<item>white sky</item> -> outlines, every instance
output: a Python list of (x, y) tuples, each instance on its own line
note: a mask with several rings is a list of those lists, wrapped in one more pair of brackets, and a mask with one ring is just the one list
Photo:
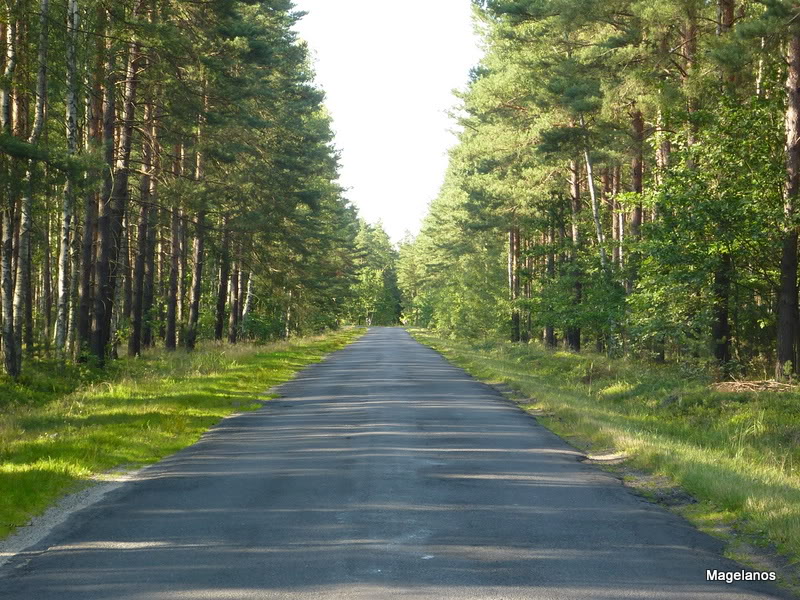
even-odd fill
[(392, 240), (399, 241), (407, 229), (416, 235), (429, 203), (438, 193), (447, 165), (447, 150), (456, 140), (450, 132), (455, 126), (445, 114), (456, 102), (450, 91), (466, 86), (470, 69), (482, 56), (472, 27), (470, 0), (408, 0), (404, 2), (389, 2), (374, 0), (295, 0), (296, 10), (309, 12), (297, 26), (300, 37), (308, 42), (314, 58), (318, 84), (326, 91), (326, 104), (333, 117), (337, 148), (342, 152), (341, 184), (348, 189), (347, 197), (356, 204), (362, 217), (373, 224), (381, 219)]

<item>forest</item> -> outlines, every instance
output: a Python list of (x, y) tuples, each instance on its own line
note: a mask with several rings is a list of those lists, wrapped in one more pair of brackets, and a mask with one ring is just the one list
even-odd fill
[(794, 377), (798, 369), (798, 222), (800, 179), (800, 2), (788, 0), (477, 0), (473, 3), (486, 53), (453, 111), (462, 128), (441, 193), (432, 203), (420, 235), (401, 244), (398, 273), (407, 321), (457, 338), (501, 337), (516, 342), (536, 341), (577, 352), (587, 347), (611, 355), (658, 361), (700, 361), (723, 378), (757, 374), (765, 379)]
[(337, 328), (343, 321), (394, 323), (399, 313), (399, 296), (388, 267), (395, 251), (381, 227), (363, 223), (338, 184), (338, 157), (322, 91), (315, 85), (307, 47), (292, 30), (300, 16), (289, 2), (158, 0), (7, 0), (0, 8), (0, 156), (2, 344), (5, 372), (14, 379), (23, 372), (26, 361), (47, 358), (100, 365), (121, 355), (137, 356), (151, 346), (193, 349), (199, 340), (272, 340)]

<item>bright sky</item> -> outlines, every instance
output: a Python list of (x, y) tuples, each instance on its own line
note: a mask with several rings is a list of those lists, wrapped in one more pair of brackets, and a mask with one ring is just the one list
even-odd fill
[(381, 220), (392, 239), (399, 242), (407, 229), (416, 235), (429, 202), (438, 194), (447, 164), (447, 149), (457, 141), (450, 131), (456, 126), (445, 114), (456, 102), (450, 91), (466, 86), (470, 69), (482, 56), (472, 26), (470, 0), (413, 0), (402, 2), (382, 2), (374, 0), (295, 0), (297, 10), (309, 13), (298, 25), (299, 36), (308, 43), (314, 56), (318, 84), (326, 91), (326, 104), (333, 117), (337, 148), (342, 152), (341, 184), (348, 189), (347, 197), (356, 204), (362, 217), (373, 223)]

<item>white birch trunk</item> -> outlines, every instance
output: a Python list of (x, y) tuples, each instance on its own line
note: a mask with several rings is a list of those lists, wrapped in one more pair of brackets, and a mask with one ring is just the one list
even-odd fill
[[(600, 251), (600, 259), (602, 268), (605, 269), (607, 264), (607, 260), (604, 242), (605, 242), (600, 214), (600, 208), (594, 181), (593, 167), (588, 150), (584, 149), (584, 155), (587, 172), (587, 177), (592, 207), (592, 213), (596, 231), (596, 235)], [(585, 128), (585, 122), (582, 115), (580, 121), (581, 127)]]
[(252, 272), (248, 278), (246, 294), (245, 299), (244, 306), (242, 314), (242, 327), (247, 322), (251, 312), (254, 298), (253, 289), (253, 275)]
[(5, 133), (11, 133), (11, 82), (16, 66), (17, 61), (16, 48), (16, 39), (17, 25), (10, 14), (8, 16), (10, 21), (5, 28), (6, 39), (5, 56), (5, 68), (3, 74), (3, 79), (6, 83), (0, 90), (0, 128)]
[[(59, 245), (58, 295), (54, 345), (57, 353), (63, 354), (66, 345), (70, 290), (69, 285), (70, 257), (70, 235), (74, 210), (74, 185), (71, 177), (68, 177), (64, 190)], [(78, 0), (69, 0), (68, 9), (67, 76), (66, 109), (66, 129), (68, 154), (73, 155), (77, 152), (78, 137), (77, 122), (78, 106), (76, 49), (79, 23)]]

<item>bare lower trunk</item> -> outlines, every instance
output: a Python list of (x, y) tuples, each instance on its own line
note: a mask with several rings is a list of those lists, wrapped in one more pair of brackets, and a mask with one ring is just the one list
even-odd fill
[(241, 325), (246, 334), (246, 327), (252, 311), (254, 296), (253, 288), (254, 284), (253, 279), (253, 275), (249, 272), (247, 279), (246, 294), (242, 314)]
[(18, 370), (21, 371), (23, 333), (25, 326), (26, 309), (29, 302), (29, 292), (31, 277), (30, 246), (32, 223), (33, 170), (36, 166), (30, 161), (23, 184), (24, 190), (20, 205), (20, 228), (13, 304), (15, 341), (16, 346), (15, 353), (16, 358), (19, 362)]
[[(57, 312), (55, 334), (55, 349), (58, 354), (64, 355), (67, 336), (67, 325), (69, 305), (69, 280), (68, 273), (70, 269), (70, 236), (74, 211), (75, 195), (73, 178), (69, 175), (64, 189), (59, 247), (59, 266)], [(68, 30), (67, 59), (67, 90), (66, 113), (67, 148), (70, 155), (77, 153), (78, 134), (77, 119), (78, 115), (77, 62), (77, 39), (79, 23), (78, 0), (69, 0), (67, 24)]]
[[(150, 348), (153, 344), (153, 331), (155, 280), (156, 267), (155, 254), (157, 231), (158, 212), (157, 208), (153, 208), (149, 216), (149, 220), (145, 261), (143, 305), (142, 345)], [(152, 181), (151, 179), (151, 195), (152, 193)]]
[[(31, 280), (30, 243), (32, 224), (32, 206), (34, 171), (35, 165), (29, 161), (22, 186), (23, 192), (20, 207), (20, 223), (17, 268), (14, 295), (15, 356), (19, 364), (17, 369), (21, 372), (22, 348), (22, 337), (26, 314), (26, 303), (29, 304), (29, 292)], [(49, 8), (49, 0), (40, 0), (40, 11), (39, 20), (40, 32), (38, 48), (36, 95), (33, 126), (27, 141), (32, 144), (36, 144), (43, 129), (47, 87), (48, 16)]]
[(128, 210), (124, 212), (122, 233), (120, 241), (119, 265), (117, 270), (123, 281), (121, 297), (121, 309), (115, 311), (122, 321), (129, 325), (131, 316), (133, 287), (132, 284), (132, 277), (133, 263), (135, 262), (134, 251), (132, 244), (132, 234), (133, 226), (131, 223), (131, 216)]
[(193, 251), (193, 266), (191, 292), (191, 296), (189, 310), (189, 317), (187, 327), (185, 344), (187, 349), (191, 350), (195, 348), (197, 339), (197, 330), (199, 319), (200, 300), (202, 288), (202, 276), (204, 257), (205, 211), (200, 211), (197, 217), (196, 231), (195, 235)]
[(178, 281), (179, 273), (181, 226), (180, 217), (176, 207), (171, 211), (170, 220), (171, 229), (170, 232), (171, 239), (170, 250), (170, 264), (168, 288), (165, 340), (165, 345), (166, 349), (171, 351), (176, 349), (177, 345), (177, 325), (178, 301), (178, 292), (179, 286)]
[(220, 265), (218, 286), (216, 307), (215, 330), (215, 340), (220, 341), (223, 339), (223, 334), (226, 304), (228, 293), (230, 270), (230, 235), (227, 226), (227, 218), (223, 218), (222, 225), (222, 244), (220, 256)]
[(519, 306), (517, 304), (520, 293), (519, 266), (520, 249), (519, 246), (519, 229), (512, 226), (509, 230), (508, 241), (508, 268), (509, 294), (511, 302), (511, 331), (510, 338), (512, 342), (519, 342), (521, 339), (521, 322)]
[(712, 326), (712, 335), (715, 358), (724, 365), (731, 360), (731, 335), (729, 319), (729, 303), (733, 263), (730, 253), (724, 252), (714, 274), (713, 290), (714, 298), (714, 322)]
[(239, 305), (240, 298), (239, 295), (239, 270), (240, 264), (238, 256), (233, 266), (229, 289), (230, 307), (228, 327), (228, 342), (232, 344), (237, 343), (238, 337), (238, 327)]
[(187, 221), (184, 213), (179, 208), (179, 218), (181, 223), (180, 240), (180, 244), (181, 250), (179, 260), (178, 295), (177, 304), (177, 313), (176, 317), (178, 325), (179, 344), (184, 345), (186, 332), (187, 308), (188, 239), (188, 232)]
[(80, 261), (81, 255), (80, 246), (73, 235), (71, 247), (70, 285), (69, 300), (69, 313), (66, 348), (68, 353), (76, 351), (77, 345), (78, 296), (79, 282), (78, 274), (81, 268)]
[(150, 208), (149, 193), (149, 184), (145, 184), (147, 177), (143, 177), (140, 190), (141, 200), (137, 229), (137, 242), (133, 276), (133, 286), (131, 320), (131, 331), (128, 343), (128, 356), (138, 356), (141, 352), (141, 343), (143, 312), (144, 282), (146, 249), (147, 245)]
[(105, 360), (109, 336), (112, 290), (110, 283), (110, 261), (112, 240), (111, 225), (111, 203), (113, 187), (114, 142), (115, 106), (115, 49), (109, 39), (106, 49), (107, 58), (104, 70), (106, 77), (104, 84), (103, 99), (102, 133), (104, 156), (103, 186), (98, 205), (96, 256), (94, 263), (95, 288), (91, 328), (91, 352), (101, 365)]
[[(787, 176), (784, 195), (784, 205), (785, 223), (783, 233), (783, 243), (780, 267), (780, 285), (778, 294), (777, 319), (777, 354), (776, 377), (783, 378), (786, 374), (797, 371), (795, 343), (798, 326), (798, 286), (797, 282), (798, 270), (798, 229), (795, 223), (797, 208), (797, 198), (800, 193), (800, 27), (795, 23), (791, 29), (787, 57), (788, 66), (787, 89), (787, 103), (785, 124), (786, 140), (786, 168)], [(800, 8), (796, 3), (795, 8)]]
[(241, 330), (243, 322), (245, 303), (245, 299), (249, 283), (249, 273), (242, 270), (242, 262), (240, 257), (239, 286), (239, 303), (238, 324), (241, 337)]
[[(16, 378), (19, 374), (14, 329), (13, 294), (14, 289), (13, 274), (14, 230), (14, 204), (11, 183), (12, 165), (9, 156), (0, 156), (0, 162), (5, 180), (3, 192), (5, 197), (3, 203), (0, 224), (2, 228), (2, 246), (0, 254), (0, 287), (2, 291), (2, 339), (4, 354), (4, 366), (7, 374)], [(3, 134), (8, 135), (12, 134), (11, 103), (11, 83), (16, 65), (16, 23), (10, 14), (9, 23), (4, 26), (5, 42), (5, 67), (2, 87), (0, 87), (0, 128)]]
[(109, 227), (112, 241), (109, 258), (110, 268), (109, 294), (108, 298), (110, 309), (105, 316), (108, 323), (114, 311), (116, 291), (122, 283), (125, 272), (122, 268), (123, 262), (120, 258), (123, 248), (122, 244), (123, 220), (127, 208), (129, 193), (130, 159), (131, 154), (140, 61), (140, 46), (138, 42), (130, 44), (127, 65), (125, 87), (122, 109), (122, 121), (119, 128), (118, 154), (116, 158), (114, 172), (114, 181), (111, 196), (110, 222)]
[[(715, 358), (721, 363), (726, 375), (729, 368), (728, 364), (731, 359), (731, 332), (729, 315), (730, 305), (731, 284), (733, 276), (733, 262), (731, 254), (725, 249), (722, 253), (718, 264), (715, 269), (713, 285), (714, 307), (714, 321), (712, 325), (712, 336)], [(724, 35), (732, 29), (734, 22), (735, 0), (718, 0), (718, 35)], [(732, 94), (736, 79), (735, 74), (727, 74), (721, 73), (727, 84), (727, 92)], [(723, 240), (727, 237), (724, 223), (718, 224), (719, 239)]]
[[(581, 243), (579, 224), (581, 208), (579, 166), (577, 161), (570, 161), (570, 188), (571, 202), (572, 246), (570, 258), (573, 280), (573, 305), (577, 308), (582, 302), (582, 275), (578, 260), (578, 255)], [(565, 341), (569, 349), (578, 352), (581, 348), (581, 327), (573, 322), (565, 330)]]
[(12, 269), (13, 247), (13, 222), (11, 206), (6, 205), (2, 213), (2, 256), (0, 260), (0, 276), (2, 283), (2, 337), (4, 353), (4, 364), (7, 374), (14, 377), (19, 376), (19, 365), (16, 355), (16, 347), (14, 331), (13, 304), (13, 276)]
[(59, 238), (59, 262), (57, 290), (58, 290), (54, 347), (57, 353), (64, 355), (67, 333), (67, 327), (69, 292), (70, 246), (70, 233), (72, 218), (72, 203), (71, 198), (73, 194), (72, 184), (68, 181), (65, 187), (64, 200), (62, 208), (61, 222)]
[[(546, 241), (548, 246), (548, 250), (546, 260), (546, 275), (548, 280), (551, 281), (555, 278), (555, 271), (556, 255), (554, 250), (556, 241), (556, 223), (551, 209), (549, 223), (547, 230), (547, 237)], [(550, 348), (555, 347), (556, 343), (555, 334), (555, 328), (551, 323), (544, 326), (543, 339), (545, 345)]]
[(43, 255), (42, 278), (42, 287), (41, 296), (44, 321), (44, 327), (43, 336), (45, 347), (45, 351), (49, 351), (50, 345), (50, 336), (52, 333), (53, 302), (52, 289), (52, 274), (50, 244), (50, 217), (48, 213), (48, 217), (43, 232)]
[[(205, 257), (204, 247), (205, 239), (205, 225), (206, 213), (205, 209), (198, 210), (193, 253), (194, 262), (192, 276), (191, 295), (185, 344), (187, 349), (191, 350), (195, 348), (197, 340), (200, 304), (202, 289), (202, 276)], [(194, 177), (195, 181), (202, 181), (204, 177), (204, 157), (201, 150), (204, 116), (198, 115), (197, 148), (195, 154), (195, 162)], [(207, 108), (208, 98), (204, 95), (204, 104)]]
[[(98, 204), (101, 196), (94, 190), (88, 190), (84, 197), (84, 215), (81, 248), (81, 267), (79, 291), (79, 304), (76, 328), (77, 340), (75, 357), (81, 359), (83, 352), (89, 350), (91, 342), (91, 315), (93, 299), (92, 287), (95, 264), (95, 238), (97, 231)], [(88, 152), (102, 145), (102, 116), (103, 112), (102, 97), (103, 65), (102, 55), (99, 51), (93, 85), (87, 77), (87, 88), (91, 87), (92, 92), (86, 95), (86, 110), (87, 132), (85, 147)], [(91, 180), (100, 174), (93, 170), (89, 172)]]

